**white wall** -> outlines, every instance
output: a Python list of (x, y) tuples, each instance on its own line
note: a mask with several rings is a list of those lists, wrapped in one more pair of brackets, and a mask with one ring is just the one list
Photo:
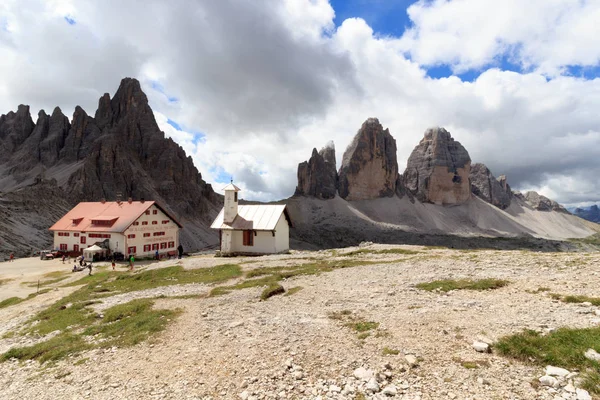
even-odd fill
[(289, 225), (287, 220), (283, 212), (276, 226), (276, 252), (284, 252), (289, 250)]
[[(159, 254), (165, 254), (170, 251), (175, 251), (179, 245), (179, 228), (177, 224), (157, 207), (154, 205), (149, 208), (150, 215), (142, 214), (136, 221), (138, 225), (133, 224), (125, 230), (125, 245), (122, 252), (128, 254), (127, 249), (132, 246), (136, 246), (136, 255), (145, 257), (148, 256), (154, 256), (156, 250), (151, 250), (144, 252), (144, 245), (151, 245), (157, 243), (159, 244)], [(174, 247), (164, 249), (160, 249), (160, 243), (167, 243), (174, 242)], [(164, 236), (154, 236), (153, 232), (165, 232)], [(134, 234), (135, 238), (130, 239), (126, 236)], [(168, 224), (162, 224), (162, 220), (169, 220)], [(143, 237), (144, 233), (150, 233), (150, 237)], [(151, 221), (158, 221), (154, 226)], [(147, 222), (147, 225), (143, 225), (143, 222)], [(152, 213), (156, 210), (157, 214)]]
[[(91, 246), (95, 243), (104, 241), (106, 238), (101, 238), (89, 237), (89, 234), (110, 234), (109, 243), (109, 248), (113, 251), (123, 251), (125, 240), (123, 235), (119, 233), (109, 232), (102, 232), (86, 231), (85, 233), (68, 231), (69, 236), (58, 236), (58, 231), (54, 233), (54, 242), (53, 249), (60, 250), (60, 244), (67, 244), (67, 251), (74, 251), (74, 246), (79, 245), (79, 251)], [(81, 243), (81, 237), (86, 237), (86, 244)], [(75, 237), (75, 233), (79, 233), (79, 237)]]
[(238, 202), (235, 198), (237, 192), (233, 190), (226, 190), (224, 198), (224, 216), (223, 221), (226, 223), (230, 223), (234, 220), (238, 213)]
[[(282, 214), (276, 226), (274, 237), (272, 231), (256, 231), (253, 246), (244, 246), (243, 241), (243, 231), (235, 231), (223, 230), (221, 251), (224, 253), (252, 253), (267, 254), (283, 252), (289, 250), (289, 225), (283, 214)], [(231, 235), (231, 246), (229, 251), (226, 241), (226, 236)]]

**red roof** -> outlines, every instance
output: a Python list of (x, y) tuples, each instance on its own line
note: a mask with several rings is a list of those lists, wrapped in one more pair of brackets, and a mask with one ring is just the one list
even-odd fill
[[(147, 201), (143, 202), (137, 201), (130, 202), (125, 201), (121, 202), (82, 202), (77, 205), (58, 221), (48, 229), (51, 231), (71, 231), (84, 232), (88, 231), (97, 232), (123, 232), (148, 209), (153, 205), (155, 205), (175, 222), (181, 228), (181, 224), (154, 201)], [(102, 224), (93, 224), (92, 221), (102, 221)]]

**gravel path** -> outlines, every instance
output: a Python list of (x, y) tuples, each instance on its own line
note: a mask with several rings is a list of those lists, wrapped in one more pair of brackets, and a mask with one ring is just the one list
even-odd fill
[[(291, 296), (278, 296), (259, 302), (260, 288), (251, 288), (212, 298), (176, 299), (157, 299), (155, 308), (181, 308), (185, 311), (161, 335), (132, 348), (91, 351), (62, 361), (48, 370), (34, 362), (21, 364), (13, 360), (0, 365), (0, 398), (19, 399), (354, 399), (357, 392), (365, 392), (367, 398), (426, 399), (576, 399), (576, 393), (530, 384), (544, 374), (543, 368), (529, 366), (492, 354), (475, 352), (472, 345), (474, 341), (492, 342), (502, 336), (528, 328), (545, 332), (561, 326), (586, 327), (600, 325), (600, 311), (596, 307), (558, 302), (544, 293), (530, 293), (543, 286), (562, 294), (600, 295), (600, 253), (536, 253), (517, 251), (460, 251), (402, 246), (423, 252), (418, 255), (362, 255), (351, 258), (398, 262), (341, 269), (317, 276), (296, 277), (283, 282), (285, 289), (300, 286), (304, 288)], [(457, 291), (446, 294), (426, 292), (413, 288), (416, 283), (444, 278), (501, 278), (512, 282), (506, 287), (487, 292)], [(260, 266), (295, 265), (311, 257), (323, 257), (331, 252), (320, 251), (246, 259), (231, 259), (249, 269)], [(206, 293), (211, 287), (203, 285), (181, 285), (106, 298), (104, 307), (144, 296)], [(379, 327), (364, 339), (343, 324), (350, 318), (379, 323)], [(182, 260), (185, 268), (201, 268), (224, 263), (222, 259), (200, 257)], [(14, 324), (15, 314), (0, 313), (0, 324)], [(470, 370), (462, 365), (466, 360), (479, 366)], [(383, 355), (384, 348), (398, 351), (398, 355)], [(4, 350), (11, 339), (0, 339), (0, 348)], [(73, 365), (83, 358), (89, 359), (81, 365)], [(341, 319), (330, 318), (337, 311)], [(392, 247), (375, 245), (371, 248)]]

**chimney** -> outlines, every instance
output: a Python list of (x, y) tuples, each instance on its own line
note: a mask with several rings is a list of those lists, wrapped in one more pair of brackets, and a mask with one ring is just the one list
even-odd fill
[(132, 201), (132, 197), (129, 197), (128, 199), (128, 203), (131, 204), (133, 200)]
[(101, 198), (100, 202), (102, 203), (100, 204), (105, 204), (106, 203), (106, 199), (105, 198)]
[(143, 196), (140, 200), (140, 201), (142, 204), (145, 203), (145, 199)]

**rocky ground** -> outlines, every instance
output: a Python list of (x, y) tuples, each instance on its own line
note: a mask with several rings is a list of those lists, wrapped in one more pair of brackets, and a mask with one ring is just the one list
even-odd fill
[[(339, 269), (319, 275), (301, 276), (282, 281), (284, 288), (303, 287), (295, 293), (258, 301), (262, 288), (241, 289), (220, 297), (172, 298), (168, 296), (208, 293), (212, 286), (200, 285), (171, 286), (107, 298), (99, 309), (140, 297), (167, 296), (157, 300), (154, 307), (184, 309), (160, 335), (133, 347), (89, 351), (49, 366), (31, 362), (8, 361), (0, 364), (0, 399), (364, 399), (585, 399), (585, 392), (577, 392), (575, 375), (560, 374), (510, 360), (495, 353), (476, 352), (473, 342), (487, 343), (525, 328), (547, 332), (558, 327), (587, 327), (600, 325), (600, 310), (588, 304), (566, 304), (553, 299), (545, 292), (533, 293), (542, 287), (561, 294), (597, 295), (600, 284), (600, 253), (537, 253), (526, 251), (468, 251), (402, 246), (419, 254), (361, 254), (343, 258), (342, 253), (353, 250), (302, 252), (285, 255), (237, 259), (222, 259), (204, 256), (188, 258), (180, 261), (185, 268), (200, 268), (233, 262), (241, 263), (244, 270), (265, 266), (296, 265), (316, 258), (382, 261), (378, 264)], [(497, 278), (511, 281), (506, 287), (488, 291), (425, 292), (414, 287), (417, 283), (446, 278)], [(0, 310), (0, 334), (5, 333), (70, 290), (63, 288)], [(379, 323), (365, 339), (344, 324), (352, 320)], [(15, 336), (0, 339), (1, 352), (34, 339)], [(547, 373), (555, 380), (545, 379), (546, 387), (538, 379)], [(175, 262), (161, 262), (147, 268), (159, 268)], [(375, 244), (367, 249), (391, 248)]]

